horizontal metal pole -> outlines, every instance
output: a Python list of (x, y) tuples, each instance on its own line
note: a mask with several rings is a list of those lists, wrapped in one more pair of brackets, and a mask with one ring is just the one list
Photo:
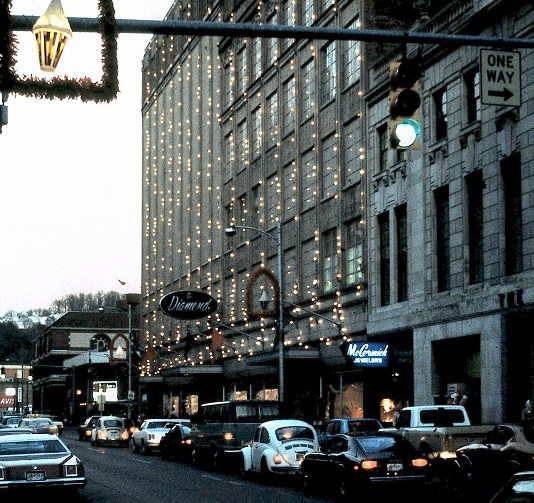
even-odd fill
[[(504, 38), (466, 35), (366, 29), (345, 29), (325, 27), (292, 26), (280, 25), (265, 25), (246, 23), (231, 23), (196, 21), (170, 20), (144, 20), (116, 19), (118, 33), (145, 33), (157, 35), (175, 35), (277, 38), (331, 40), (356, 40), (369, 42), (430, 44), (456, 46), (483, 46), (497, 48), (534, 48), (534, 38)], [(99, 22), (97, 18), (81, 18), (75, 17), (68, 20), (73, 31), (84, 32), (98, 32)], [(13, 15), (12, 20), (13, 31), (31, 30), (38, 18), (37, 16), (29, 16)]]

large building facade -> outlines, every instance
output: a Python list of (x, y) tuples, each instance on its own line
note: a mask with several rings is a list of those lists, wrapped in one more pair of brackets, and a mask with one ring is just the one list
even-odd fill
[[(141, 398), (147, 411), (192, 415), (200, 403), (223, 398), (278, 398), (281, 390), (290, 412), (314, 421), (329, 415), (373, 416), (390, 422), (396, 403), (428, 403), (454, 387), (468, 393), (473, 418), (484, 423), (516, 418), (534, 386), (534, 338), (528, 329), (534, 298), (532, 215), (533, 141), (528, 125), (532, 120), (532, 49), (517, 49), (521, 56), (522, 106), (482, 105), (480, 95), (479, 47), (453, 45), (397, 46), (347, 40), (168, 36), (154, 38), (147, 48), (143, 66), (143, 300), (141, 329), (145, 341)], [(304, 27), (369, 28), (474, 34), (512, 38), (532, 38), (533, 9), (518, 2), (459, 0), (450, 2), (282, 1), (273, 2), (175, 2), (167, 18)], [(404, 54), (422, 60), (422, 135), (419, 149), (402, 152), (388, 148), (388, 65)], [(204, 292), (217, 300), (219, 308), (208, 317), (186, 320), (169, 317), (159, 307), (160, 298), (174, 291)], [(389, 356), (385, 366), (360, 366), (344, 353), (350, 343), (380, 343)], [(283, 353), (279, 353), (279, 293), (282, 297)], [(226, 227), (236, 227), (233, 238), (225, 234)]]

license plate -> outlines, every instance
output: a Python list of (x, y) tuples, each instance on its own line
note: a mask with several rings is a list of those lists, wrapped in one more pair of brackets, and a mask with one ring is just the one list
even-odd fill
[(27, 472), (26, 475), (26, 480), (29, 481), (35, 482), (36, 481), (42, 481), (45, 479), (45, 475), (43, 471), (39, 471), (37, 472)]
[(390, 471), (396, 471), (394, 472), (400, 471), (404, 468), (403, 467), (402, 463), (387, 463), (387, 470)]

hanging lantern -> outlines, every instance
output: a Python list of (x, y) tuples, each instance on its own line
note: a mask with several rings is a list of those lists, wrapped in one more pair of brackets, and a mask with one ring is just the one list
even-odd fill
[(35, 36), (37, 45), (41, 70), (49, 72), (55, 71), (64, 48), (68, 39), (72, 37), (72, 32), (68, 20), (64, 14), (60, 0), (52, 0), (46, 11), (37, 21), (33, 27), (32, 31)]

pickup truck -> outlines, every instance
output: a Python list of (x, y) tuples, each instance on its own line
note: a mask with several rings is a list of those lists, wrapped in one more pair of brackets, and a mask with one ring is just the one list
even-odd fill
[(322, 429), (318, 433), (319, 446), (322, 449), (326, 444), (330, 438), (337, 434), (350, 434), (355, 432), (368, 431), (377, 431), (383, 427), (382, 423), (378, 420), (373, 418), (333, 418), (328, 420), (327, 420)]
[(465, 407), (458, 405), (425, 405), (405, 407), (400, 411), (394, 427), (382, 429), (386, 431), (397, 431), (414, 445), (421, 453), (433, 459), (440, 458), (444, 460), (456, 458), (456, 450), (465, 445), (478, 442), (483, 438), (493, 429), (494, 425), (472, 425)]

